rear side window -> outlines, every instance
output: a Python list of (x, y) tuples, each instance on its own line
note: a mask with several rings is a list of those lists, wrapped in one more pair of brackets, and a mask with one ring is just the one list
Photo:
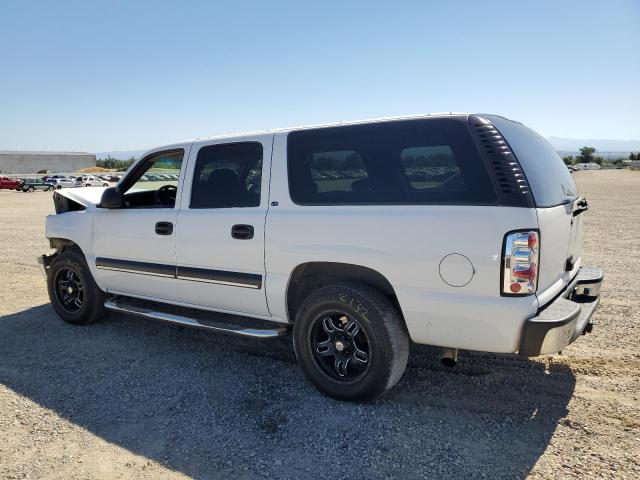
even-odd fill
[(529, 184), (537, 207), (550, 207), (565, 204), (577, 198), (577, 187), (564, 163), (550, 143), (544, 138), (531, 129), (519, 123), (495, 116), (486, 116), (501, 133), (513, 151), (520, 164)]
[(361, 180), (367, 181), (367, 172), (364, 164), (358, 152), (351, 150), (338, 150), (340, 151), (317, 152), (310, 153), (309, 167), (312, 179), (317, 187), (317, 191), (321, 193), (332, 192), (348, 192), (357, 189), (358, 182)]
[(400, 159), (403, 171), (411, 187), (417, 190), (421, 190), (440, 187), (452, 178), (460, 175), (460, 168), (453, 155), (452, 149), (448, 146), (439, 146), (418, 147), (412, 147), (405, 149), (401, 152)]
[(202, 147), (198, 153), (195, 167), (191, 198), (190, 208), (218, 208), (241, 207), (255, 207), (260, 205), (263, 148), (260, 142), (238, 142), (238, 143), (222, 144)]
[(396, 204), (496, 204), (497, 198), (490, 179), (465, 123), (455, 119), (424, 119), (316, 129), (291, 132), (288, 136), (288, 162), (290, 194), (295, 203), (307, 205)]

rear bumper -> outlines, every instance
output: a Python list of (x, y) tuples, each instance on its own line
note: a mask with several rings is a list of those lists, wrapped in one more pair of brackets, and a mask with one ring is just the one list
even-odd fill
[(560, 352), (582, 334), (591, 331), (590, 320), (599, 304), (601, 287), (604, 277), (602, 270), (594, 267), (582, 267), (574, 279), (564, 291), (553, 301), (541, 309), (536, 316), (526, 321), (523, 330), (518, 351), (518, 355), (529, 356), (534, 356)]

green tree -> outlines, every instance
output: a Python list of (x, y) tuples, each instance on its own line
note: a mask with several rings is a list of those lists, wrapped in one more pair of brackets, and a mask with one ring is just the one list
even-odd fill
[(587, 146), (580, 148), (580, 153), (577, 157), (577, 163), (591, 163), (595, 162), (594, 153), (595, 155), (596, 150), (595, 148)]
[(569, 155), (562, 157), (563, 162), (564, 160), (565, 165), (573, 165), (574, 163), (574, 158), (572, 155)]
[(114, 169), (118, 171), (125, 171), (135, 162), (135, 157), (131, 157), (130, 159), (126, 160), (117, 159), (110, 156), (108, 156), (101, 160), (97, 160), (96, 166), (109, 169)]
[(630, 152), (629, 156), (629, 160), (640, 160), (640, 151), (638, 154), (634, 154), (634, 152)]

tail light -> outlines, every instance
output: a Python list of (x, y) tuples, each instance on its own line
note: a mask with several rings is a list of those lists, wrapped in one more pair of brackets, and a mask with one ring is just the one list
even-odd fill
[(539, 232), (532, 230), (522, 231), (510, 232), (505, 236), (503, 249), (502, 268), (502, 284), (501, 295), (529, 295), (535, 293), (537, 288), (539, 253)]

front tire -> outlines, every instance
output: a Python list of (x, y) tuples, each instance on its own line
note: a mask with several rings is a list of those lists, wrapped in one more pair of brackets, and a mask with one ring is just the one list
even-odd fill
[(293, 334), (296, 356), (308, 380), (321, 392), (336, 399), (352, 401), (370, 401), (383, 394), (395, 385), (405, 371), (409, 350), (409, 340), (399, 313), (382, 293), (365, 285), (349, 282), (344, 282), (322, 287), (311, 294), (303, 303), (296, 315)]
[(104, 316), (106, 312), (104, 307), (105, 295), (99, 288), (94, 280), (84, 257), (81, 253), (75, 250), (66, 250), (55, 257), (47, 271), (47, 282), (48, 292), (51, 304), (56, 312), (65, 322), (76, 325), (85, 325), (96, 321)]

